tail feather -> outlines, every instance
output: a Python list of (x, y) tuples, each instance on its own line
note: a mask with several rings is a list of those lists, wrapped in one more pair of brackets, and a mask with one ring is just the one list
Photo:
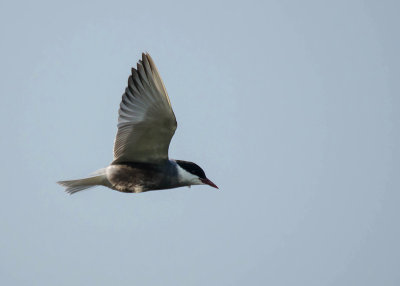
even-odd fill
[(105, 173), (105, 169), (103, 169), (96, 171), (93, 175), (93, 176), (86, 178), (74, 180), (58, 181), (57, 183), (65, 187), (66, 187), (65, 191), (70, 194), (73, 194), (80, 191), (99, 185), (106, 185), (107, 181)]

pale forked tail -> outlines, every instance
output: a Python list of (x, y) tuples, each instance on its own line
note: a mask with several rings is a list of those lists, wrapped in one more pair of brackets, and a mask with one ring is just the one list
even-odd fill
[(109, 185), (106, 175), (106, 168), (98, 170), (89, 177), (75, 180), (59, 181), (57, 183), (65, 187), (66, 187), (65, 191), (70, 194), (73, 194), (80, 191), (96, 186), (100, 185), (107, 186)]

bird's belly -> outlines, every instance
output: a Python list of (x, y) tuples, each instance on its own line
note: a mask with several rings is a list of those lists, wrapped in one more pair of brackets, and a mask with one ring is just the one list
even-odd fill
[(126, 165), (112, 165), (107, 168), (107, 179), (109, 180), (112, 189), (122, 192), (131, 193), (138, 193), (147, 191), (152, 190), (160, 189), (159, 186), (162, 185), (163, 178), (163, 174), (153, 169), (139, 168), (133, 167)]

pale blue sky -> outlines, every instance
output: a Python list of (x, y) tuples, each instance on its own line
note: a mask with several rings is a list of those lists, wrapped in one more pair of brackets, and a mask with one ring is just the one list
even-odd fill
[[(240, 285), (400, 285), (400, 279), (400, 217), (399, 140), (400, 76), (399, 5), (397, 1), (281, 1), (111, 1), (104, 3), (97, 1), (1, 1), (0, 6), (1, 61), (0, 70), (0, 126), (4, 136), (0, 139), (2, 195), (0, 211), (0, 285)], [(55, 181), (81, 177), (109, 164), (116, 130), (118, 106), (130, 72), (143, 51), (148, 51), (154, 59), (164, 80), (178, 121), (178, 129), (171, 143), (170, 157), (197, 162), (222, 191), (200, 186), (140, 194), (123, 194), (101, 187), (69, 197)]]

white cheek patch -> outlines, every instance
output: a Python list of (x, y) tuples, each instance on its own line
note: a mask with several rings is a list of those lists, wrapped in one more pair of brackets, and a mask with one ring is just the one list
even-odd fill
[(202, 184), (198, 177), (188, 172), (184, 169), (177, 165), (178, 174), (178, 178), (180, 183), (185, 183), (193, 185), (198, 184)]

